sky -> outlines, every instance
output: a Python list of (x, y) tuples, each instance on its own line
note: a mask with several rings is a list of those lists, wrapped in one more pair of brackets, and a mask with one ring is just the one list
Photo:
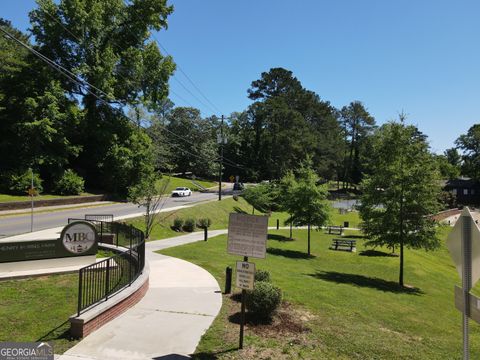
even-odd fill
[[(168, 29), (155, 34), (155, 38), (173, 57), (180, 69), (170, 81), (171, 98), (177, 106), (193, 106), (201, 110), (203, 116), (229, 114), (234, 111), (244, 111), (251, 103), (246, 94), (251, 83), (272, 67), (283, 67), (293, 72), (305, 88), (313, 91), (338, 109), (356, 100), (362, 101), (379, 124), (396, 119), (401, 112), (407, 115), (407, 122), (415, 125), (428, 136), (432, 150), (439, 153), (453, 146), (459, 135), (465, 134), (472, 125), (480, 122), (480, 45), (479, 1), (409, 0), (301, 0), (297, 1), (273, 0), (169, 0), (175, 9), (168, 21)], [(25, 31), (29, 28), (28, 12), (36, 6), (34, 0), (0, 0), (0, 16), (11, 21), (15, 27)]]

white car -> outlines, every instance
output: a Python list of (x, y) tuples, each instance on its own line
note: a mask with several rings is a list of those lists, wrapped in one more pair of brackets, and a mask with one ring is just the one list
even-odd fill
[(191, 196), (192, 192), (189, 188), (185, 187), (177, 187), (176, 189), (172, 191), (172, 197), (178, 197)]

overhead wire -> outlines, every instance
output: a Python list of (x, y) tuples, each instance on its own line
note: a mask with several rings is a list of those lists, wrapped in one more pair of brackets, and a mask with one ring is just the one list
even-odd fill
[[(177, 69), (181, 72), (198, 93), (206, 100), (208, 104), (205, 103), (201, 100), (195, 95), (173, 74), (173, 78), (180, 84), (180, 86), (184, 89), (198, 101), (205, 106), (209, 108), (213, 111), (213, 113), (221, 112), (217, 106), (207, 97), (193, 81), (180, 66), (179, 64), (176, 64)], [(162, 50), (166, 53), (166, 55), (172, 56), (168, 51), (162, 44), (158, 39), (153, 32), (149, 32), (153, 38), (157, 43)], [(136, 14), (132, 12), (133, 15), (141, 22), (145, 24), (145, 22)], [(125, 0), (130, 4), (133, 2)]]
[[(7, 31), (0, 27), (0, 30), (7, 36), (18, 44), (25, 48), (55, 70), (79, 86), (84, 90), (109, 107), (116, 111), (120, 110), (113, 107), (111, 103), (100, 97), (85, 86), (87, 85), (109, 98), (114, 100), (113, 103), (124, 104), (107, 93), (86, 81), (62, 66), (18, 39)], [(194, 143), (189, 141), (183, 137), (170, 130), (164, 124), (159, 124), (163, 129), (175, 136), (181, 140), (192, 145), (196, 145)], [(206, 160), (219, 162), (219, 159), (210, 158), (189, 152), (182, 147), (181, 150), (195, 157)], [(244, 170), (246, 169), (235, 162), (224, 157), (223, 159), (226, 165)], [(49, 14), (44, 11), (47, 14), (66, 31), (79, 41), (81, 40)], [(165, 142), (169, 145), (177, 148), (181, 145)], [(134, 121), (129, 117), (123, 113), (121, 114), (132, 121)], [(181, 97), (180, 96), (172, 91), (176, 97)]]

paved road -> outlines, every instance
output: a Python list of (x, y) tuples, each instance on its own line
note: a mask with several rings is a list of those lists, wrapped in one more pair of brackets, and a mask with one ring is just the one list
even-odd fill
[[(57, 210), (56, 211), (37, 214), (34, 215), (34, 231), (57, 227), (66, 225), (68, 218), (83, 218), (85, 214), (112, 214), (117, 218), (136, 214), (141, 215), (145, 210), (132, 203), (111, 203), (109, 204), (95, 207)], [(30, 214), (25, 214), (21, 215), (15, 215), (4, 217), (0, 217), (0, 238), (25, 233), (30, 231)], [(218, 198), (218, 193), (198, 193), (194, 192), (190, 197), (178, 198), (167, 198), (164, 209), (177, 207), (203, 201), (213, 200)]]

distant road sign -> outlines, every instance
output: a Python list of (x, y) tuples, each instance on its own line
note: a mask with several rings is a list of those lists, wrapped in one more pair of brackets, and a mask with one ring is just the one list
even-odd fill
[(255, 264), (247, 262), (237, 261), (236, 264), (236, 287), (239, 288), (249, 290), (253, 290), (254, 286), (255, 268)]
[(464, 219), (469, 217), (471, 220), (471, 257), (472, 263), (471, 267), (472, 271), (472, 287), (480, 278), (480, 230), (474, 220), (468, 208), (464, 208), (459, 219), (450, 233), (447, 239), (447, 246), (461, 279), (462, 277), (462, 266), (463, 262), (462, 243), (462, 239), (463, 223)]
[(232, 174), (229, 178), (230, 182), (234, 182), (235, 178)]
[(37, 190), (35, 188), (32, 188), (28, 189), (28, 195), (31, 196), (37, 196), (38, 194)]
[(231, 213), (229, 218), (228, 235), (228, 241), (227, 250), (229, 254), (258, 258), (265, 258), (266, 254), (266, 246), (268, 227), (268, 216), (262, 216), (252, 215), (237, 213)]

